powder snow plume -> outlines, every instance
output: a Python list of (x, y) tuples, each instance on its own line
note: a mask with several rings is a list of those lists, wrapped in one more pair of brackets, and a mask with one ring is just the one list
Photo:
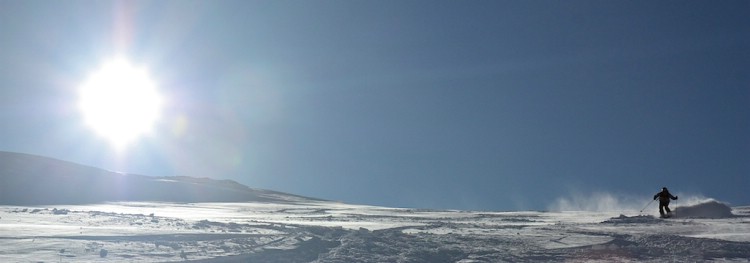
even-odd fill
[[(565, 197), (559, 197), (552, 204), (548, 206), (548, 210), (553, 211), (579, 211), (602, 212), (625, 212), (623, 211), (637, 212), (642, 211), (648, 214), (658, 214), (658, 201), (652, 201), (652, 195), (620, 195), (604, 192), (594, 192), (588, 194), (572, 193)], [(731, 209), (729, 205), (705, 196), (699, 194), (681, 193), (677, 193), (678, 200), (671, 201), (670, 206), (677, 216), (684, 217), (690, 217), (719, 218), (727, 217), (727, 213), (731, 214)]]
[(678, 218), (730, 218), (735, 216), (732, 212), (732, 208), (728, 204), (724, 203), (711, 199), (707, 199), (700, 202), (688, 205), (682, 206), (676, 206), (673, 210), (673, 217)]
[(559, 197), (547, 208), (551, 211), (581, 211), (602, 212), (632, 210), (640, 210), (649, 201), (649, 197), (624, 196), (620, 196), (604, 192), (594, 192), (589, 194), (573, 193), (566, 197)]

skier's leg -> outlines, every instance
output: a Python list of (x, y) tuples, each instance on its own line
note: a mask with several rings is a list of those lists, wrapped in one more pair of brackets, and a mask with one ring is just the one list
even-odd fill
[(669, 209), (668, 205), (667, 203), (664, 207), (666, 211), (666, 213), (670, 214), (671, 212), (670, 207)]
[(664, 205), (665, 204), (661, 203), (659, 205), (659, 212), (661, 216), (664, 216)]

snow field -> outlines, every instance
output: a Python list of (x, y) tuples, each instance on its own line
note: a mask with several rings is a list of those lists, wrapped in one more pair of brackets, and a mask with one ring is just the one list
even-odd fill
[(675, 218), (664, 220), (648, 215), (639, 215), (638, 211), (602, 212), (569, 211), (557, 212), (498, 212), (409, 209), (343, 204), (334, 202), (310, 201), (304, 202), (254, 203), (179, 203), (131, 202), (65, 206), (33, 207), (0, 206), (0, 262), (166, 262), (180, 261), (207, 262), (527, 262), (550, 261), (585, 262), (690, 262), (707, 261), (750, 262), (750, 207), (735, 207), (730, 215), (722, 214), (727, 206), (720, 203), (688, 206), (697, 214), (716, 218), (696, 218), (687, 213)]

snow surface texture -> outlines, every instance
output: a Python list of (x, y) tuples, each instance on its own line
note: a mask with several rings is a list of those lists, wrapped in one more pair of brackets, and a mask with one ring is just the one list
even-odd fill
[[(184, 177), (155, 177), (121, 174), (44, 157), (0, 151), (0, 206), (0, 243), (0, 262), (342, 262), (519, 262), (560, 261), (581, 262), (593, 261), (614, 262), (693, 262), (716, 261), (750, 262), (750, 207), (730, 207), (714, 200), (683, 198), (674, 205), (674, 218), (661, 219), (639, 213), (642, 199), (628, 200), (601, 193), (592, 197), (578, 196), (572, 199), (559, 198), (552, 212), (493, 212), (405, 209), (343, 204), (260, 189), (253, 189), (232, 181)], [(648, 211), (657, 213), (653, 206)]]
[(631, 211), (621, 214), (613, 212), (491, 212), (406, 209), (353, 205), (321, 201), (301, 201), (297, 202), (193, 203), (123, 202), (90, 205), (46, 206), (0, 206), (0, 262), (166, 262), (179, 261), (202, 262), (514, 262), (562, 261), (583, 262), (595, 261), (616, 262), (694, 262), (713, 261), (750, 262), (750, 207), (735, 207), (732, 214), (725, 214), (726, 205), (713, 201), (686, 207), (676, 207), (675, 213), (685, 211), (679, 218), (661, 219)]

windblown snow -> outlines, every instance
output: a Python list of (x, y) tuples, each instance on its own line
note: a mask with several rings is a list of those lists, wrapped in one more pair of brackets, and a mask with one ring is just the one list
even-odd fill
[(0, 262), (165, 262), (189, 260), (195, 262), (527, 262), (550, 261), (608, 261), (681, 262), (714, 261), (749, 262), (750, 256), (750, 207), (734, 207), (734, 214), (713, 213), (716, 201), (676, 210), (701, 211), (696, 218), (684, 217), (664, 220), (632, 211), (619, 215), (612, 212), (493, 212), (425, 210), (353, 205), (322, 201), (281, 203), (254, 202), (234, 203), (189, 203), (121, 202), (91, 205), (47, 206), (0, 206)]
[(729, 218), (733, 217), (732, 210), (728, 205), (714, 200), (708, 200), (708, 201), (694, 205), (690, 206), (676, 207), (673, 212), (675, 218)]
[[(667, 219), (655, 218), (656, 208), (643, 215), (637, 208), (611, 211), (580, 211), (573, 210), (549, 212), (533, 211), (499, 212), (413, 209), (344, 204), (250, 188), (228, 181), (188, 178), (168, 178), (124, 177), (92, 168), (84, 168), (52, 160), (0, 152), (0, 161), (5, 172), (0, 173), (0, 198), (4, 206), (0, 206), (0, 262), (341, 262), (555, 262), (750, 262), (750, 207), (735, 207), (710, 199), (688, 204), (673, 202), (674, 217)], [(59, 185), (57, 190), (42, 197), (24, 196), (24, 188), (34, 181), (18, 177), (30, 172), (46, 172), (58, 184), (85, 182), (97, 175), (114, 177), (93, 180), (93, 186), (122, 190), (107, 184), (113, 180), (147, 188), (175, 186), (180, 191), (185, 190), (189, 197), (170, 200), (178, 191), (172, 191), (167, 195), (142, 195), (142, 191), (93, 196), (75, 185)], [(52, 200), (76, 189), (82, 192), (62, 200)], [(35, 187), (30, 193), (55, 188)], [(125, 199), (86, 203), (107, 198)], [(43, 163), (42, 168), (24, 166)], [(161, 201), (142, 201), (149, 198), (157, 198)], [(44, 178), (33, 174), (32, 179)]]

